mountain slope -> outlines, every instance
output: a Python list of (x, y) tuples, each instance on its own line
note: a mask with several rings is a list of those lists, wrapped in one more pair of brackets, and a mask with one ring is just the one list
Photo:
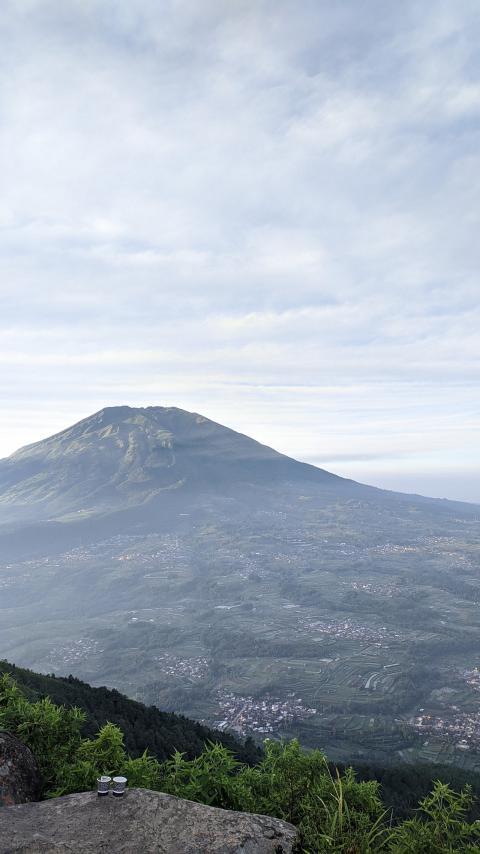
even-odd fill
[(54, 436), (21, 449), (5, 460), (0, 461), (0, 507), (7, 518), (37, 519), (77, 512), (88, 514), (129, 508), (157, 499), (159, 503), (167, 503), (172, 492), (180, 489), (191, 492), (231, 489), (235, 484), (261, 483), (300, 479), (340, 483), (341, 479), (322, 470), (293, 460), (247, 437), (201, 416), (175, 408), (151, 407), (136, 409), (125, 406), (104, 409)]

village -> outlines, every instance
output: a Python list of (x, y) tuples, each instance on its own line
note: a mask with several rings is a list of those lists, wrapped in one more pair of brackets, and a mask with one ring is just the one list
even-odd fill
[(215, 728), (222, 730), (230, 730), (244, 736), (250, 732), (266, 734), (278, 732), (288, 724), (294, 721), (304, 720), (316, 714), (317, 710), (304, 705), (302, 699), (290, 693), (283, 700), (267, 695), (261, 699), (248, 696), (241, 696), (229, 692), (221, 691), (218, 695), (219, 706), (222, 710), (222, 719), (213, 721)]
[(427, 714), (424, 709), (420, 709), (418, 715), (411, 719), (410, 723), (418, 734), (433, 736), (452, 743), (461, 750), (480, 750), (480, 712), (463, 712), (452, 706), (448, 714), (442, 717), (437, 715)]
[(399, 640), (402, 636), (400, 632), (388, 628), (384, 626), (380, 627), (366, 626), (355, 622), (349, 619), (334, 620), (322, 619), (308, 619), (300, 618), (301, 627), (338, 639), (351, 639), (364, 641), (369, 643), (380, 642), (387, 640)]
[(398, 591), (398, 585), (394, 584), (377, 584), (369, 582), (361, 582), (353, 581), (351, 582), (343, 582), (341, 583), (347, 585), (352, 589), (360, 592), (361, 591), (385, 597), (392, 598)]
[(189, 680), (194, 681), (204, 678), (207, 674), (209, 666), (207, 658), (202, 656), (189, 658), (182, 658), (169, 653), (165, 653), (154, 657), (155, 661), (160, 664), (162, 677), (166, 676), (177, 677), (185, 677)]
[(463, 676), (467, 684), (476, 691), (480, 691), (480, 671), (478, 667), (473, 668), (475, 669), (470, 670), (466, 670), (463, 672)]
[(99, 647), (99, 642), (93, 638), (83, 637), (76, 640), (68, 641), (57, 646), (52, 647), (48, 653), (47, 660), (52, 666), (60, 670), (72, 664), (78, 664), (89, 661), (93, 655), (104, 652)]

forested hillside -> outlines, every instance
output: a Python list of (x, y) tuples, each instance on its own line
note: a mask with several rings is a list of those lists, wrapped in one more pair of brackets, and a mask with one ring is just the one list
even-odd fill
[(54, 703), (70, 707), (76, 706), (87, 714), (81, 733), (90, 738), (108, 721), (118, 726), (124, 734), (126, 750), (134, 757), (139, 756), (146, 749), (160, 761), (168, 759), (176, 749), (191, 759), (201, 753), (208, 741), (218, 742), (230, 749), (239, 760), (250, 764), (259, 760), (261, 751), (250, 738), (243, 743), (230, 734), (212, 730), (181, 715), (161, 711), (152, 705), (148, 707), (125, 696), (117, 691), (102, 687), (93, 687), (71, 676), (64, 678), (40, 674), (18, 667), (5, 661), (0, 661), (0, 673), (10, 673), (29, 699), (34, 700), (48, 696)]

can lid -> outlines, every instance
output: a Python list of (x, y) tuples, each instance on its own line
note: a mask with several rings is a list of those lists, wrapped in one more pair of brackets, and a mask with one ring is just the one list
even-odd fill
[(127, 778), (122, 776), (117, 776), (113, 778), (113, 782), (116, 783), (125, 783), (127, 782)]
[(100, 782), (105, 783), (110, 782), (112, 778), (111, 777), (106, 775), (103, 775), (97, 778), (97, 782)]

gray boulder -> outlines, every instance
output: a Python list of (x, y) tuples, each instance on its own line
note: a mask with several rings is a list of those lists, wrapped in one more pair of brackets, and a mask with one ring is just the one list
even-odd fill
[(291, 854), (296, 836), (296, 830), (292, 825), (274, 818), (218, 809), (145, 789), (130, 789), (121, 799), (110, 796), (99, 798), (94, 792), (80, 793), (38, 803), (15, 806), (3, 811), (0, 821), (0, 854), (90, 854), (190, 854)]
[(9, 732), (0, 731), (0, 807), (24, 803), (37, 800), (40, 796), (41, 786), (41, 776), (35, 759), (29, 748)]

